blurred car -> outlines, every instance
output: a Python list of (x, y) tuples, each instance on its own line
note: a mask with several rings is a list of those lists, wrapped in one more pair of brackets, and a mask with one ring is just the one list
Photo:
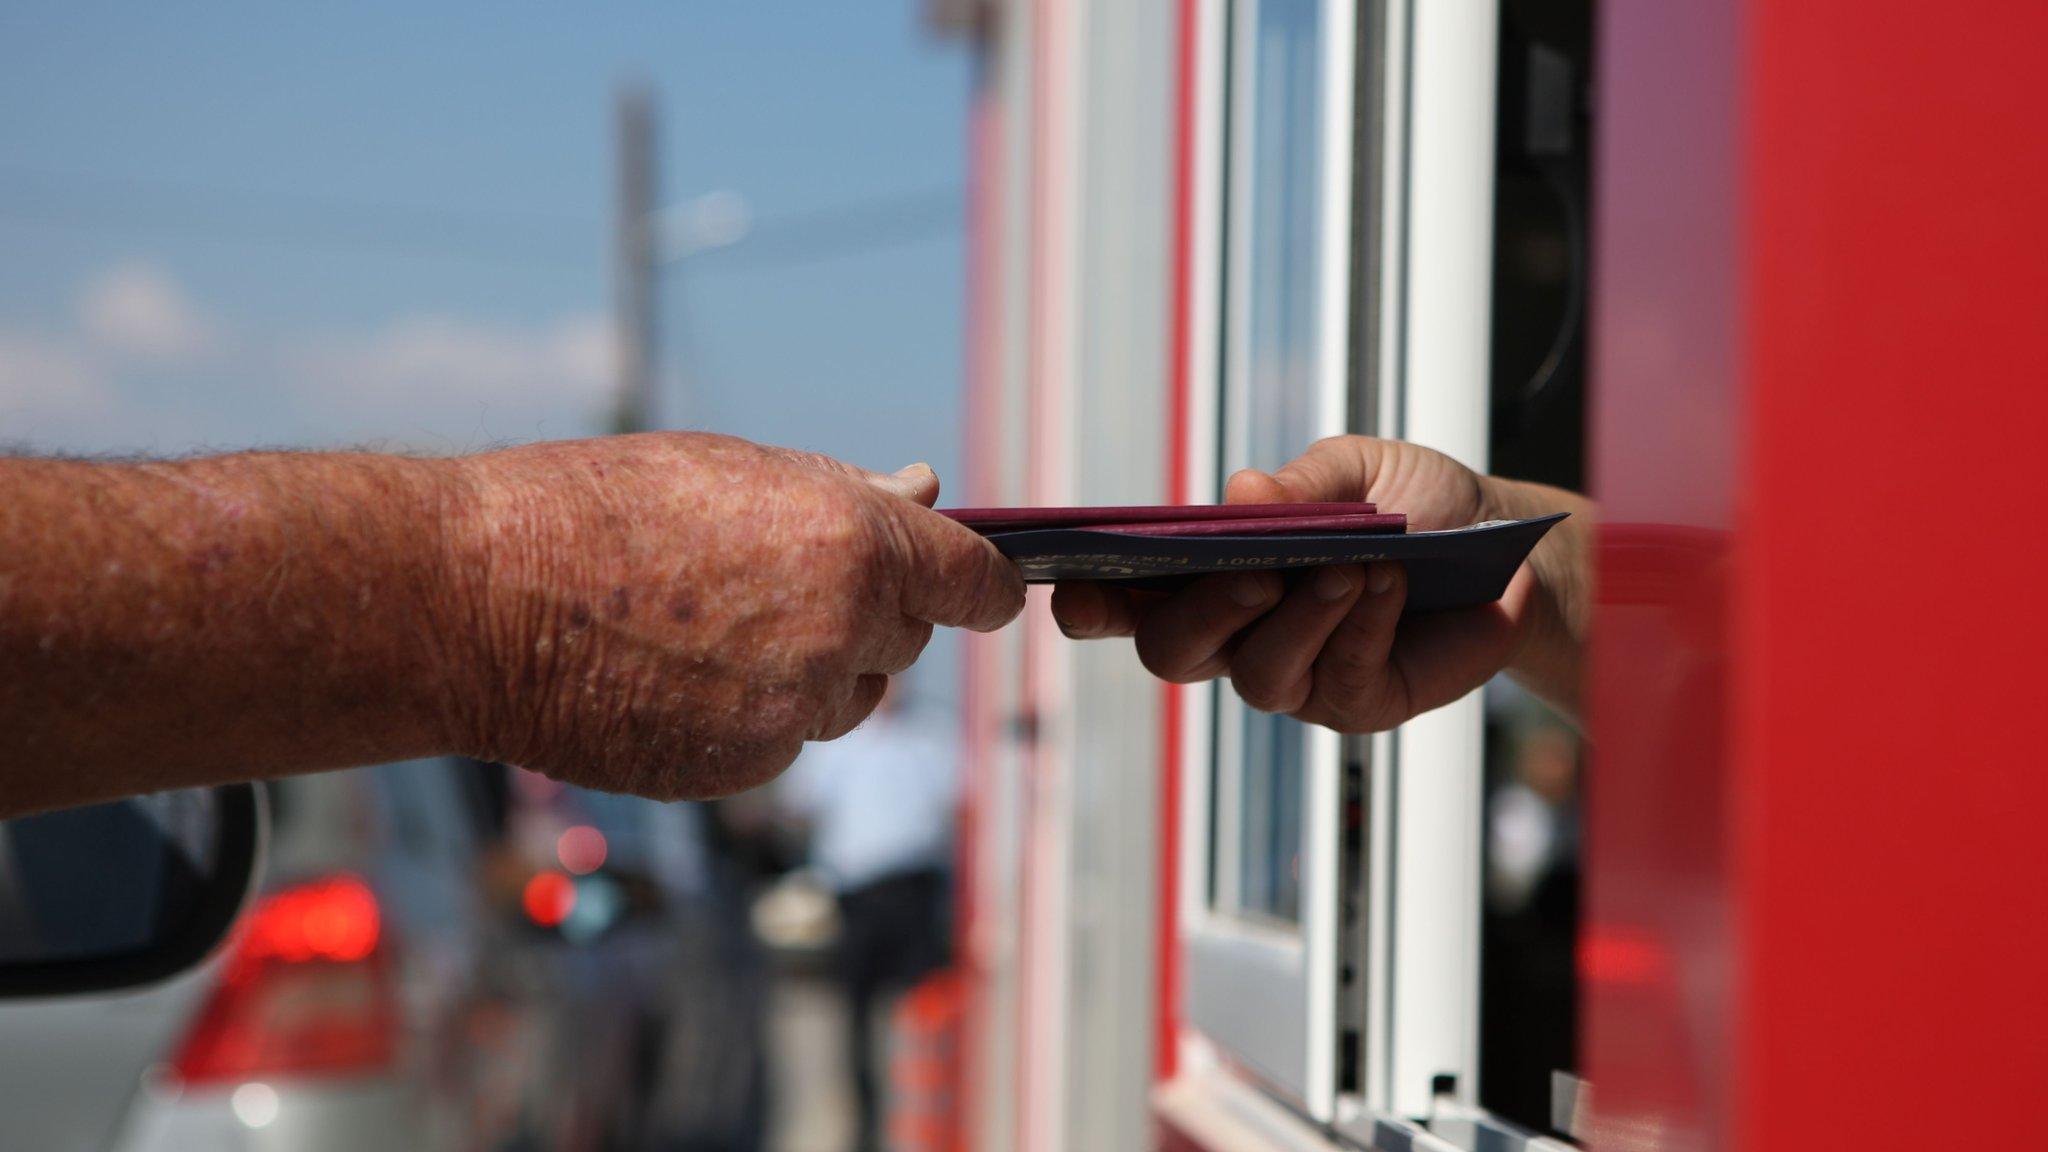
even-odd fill
[(197, 971), (138, 994), (0, 1005), (0, 1109), (8, 1117), (3, 1145), (56, 1152), (67, 1149), (491, 1149), (521, 1147), (521, 1097), (534, 1084), (537, 1044), (520, 1004), (494, 985), (493, 934), (500, 931), (475, 878), (476, 826), (459, 771), (446, 762), (418, 762), (288, 779), (269, 787), (273, 831), (261, 889), (223, 952)]
[(763, 1029), (767, 971), (699, 809), (592, 793), (513, 772), (509, 798), (488, 785), (507, 770), (445, 759), (291, 778), (267, 785), (271, 832), (259, 889), (221, 953), (194, 971), (136, 993), (0, 1003), (0, 1148), (60, 1152), (156, 1152), (177, 1149), (450, 1149), (487, 1152), (748, 1152), (759, 1147), (766, 1111)]
[(520, 912), (542, 945), (520, 952), (536, 984), (548, 988), (542, 1078), (572, 1099), (609, 1102), (598, 1115), (572, 1108), (556, 1111), (544, 1147), (598, 1146), (668, 1152), (751, 1152), (761, 1145), (767, 1114), (765, 1038), (768, 962), (750, 932), (740, 887), (712, 843), (706, 811), (697, 805), (669, 805), (580, 789), (521, 773), (513, 775), (506, 844), (511, 860), (495, 868), (501, 892), (516, 890)]

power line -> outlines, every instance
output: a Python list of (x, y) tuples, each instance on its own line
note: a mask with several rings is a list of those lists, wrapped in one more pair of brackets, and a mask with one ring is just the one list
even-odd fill
[(892, 248), (959, 233), (965, 227), (964, 189), (957, 185), (916, 191), (762, 218), (744, 242), (693, 257), (694, 264), (716, 268), (763, 268), (791, 266)]

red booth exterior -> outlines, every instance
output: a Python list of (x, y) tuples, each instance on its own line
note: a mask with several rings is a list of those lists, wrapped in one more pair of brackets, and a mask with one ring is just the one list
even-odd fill
[[(1573, 1136), (1594, 1149), (2024, 1147), (2048, 1059), (2048, 617), (2040, 591), (2048, 540), (2037, 489), (2048, 455), (2048, 9), (2029, 0), (1926, 6), (1883, 0), (1612, 0), (1597, 7), (1588, 425), (1590, 490), (1601, 506), (1579, 965), (1579, 1068), (1591, 1101)], [(974, 503), (1202, 499), (1188, 456), (1202, 451), (1204, 190), (1205, 42), (1231, 21), (1225, 5), (1183, 0), (1140, 16), (1072, 0), (947, 6), (983, 55), (975, 131), (970, 364)], [(1044, 737), (1078, 724), (1064, 643), (1036, 601), (1020, 634), (977, 641), (968, 655), (969, 739), (975, 750), (963, 887), (965, 1146), (992, 1149), (1115, 1147), (1136, 1113), (1161, 1147), (1470, 1147), (1470, 1098), (1382, 1117), (1302, 1103), (1203, 1033), (1186, 1003), (1188, 690), (1159, 687), (1128, 716), (1153, 802), (1146, 841), (1150, 972), (1139, 995), (1092, 1003), (1075, 949), (1075, 854), (1092, 851), (1086, 816), (1070, 814), (1077, 773), (1112, 771)], [(1118, 194), (1146, 198), (1116, 218), (1140, 229), (1158, 306), (1131, 339), (1156, 343), (1151, 371), (1112, 381), (1087, 374), (1090, 221)], [(1065, 416), (1094, 389), (1135, 389), (1156, 420), (1127, 430), (1135, 475), (1114, 492), (1075, 491), (1090, 468)], [(1157, 178), (1131, 186), (1086, 179), (1103, 110), (1102, 75), (1126, 75), (1158, 136)], [(1087, 1084), (1047, 1087), (1116, 1029), (1090, 1030), (1101, 1011), (1148, 1038), (1114, 1058), (1146, 1061), (1153, 1090), (1092, 1099)], [(1102, 940), (1136, 941), (1128, 893)], [(1358, 22), (1437, 0), (1354, 7)], [(1229, 1095), (1208, 1127), (1188, 1100)]]

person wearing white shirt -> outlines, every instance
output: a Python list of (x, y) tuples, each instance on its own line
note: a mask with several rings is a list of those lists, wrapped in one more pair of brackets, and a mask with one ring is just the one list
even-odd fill
[(839, 974), (848, 998), (850, 1055), (859, 1107), (859, 1149), (880, 1148), (880, 1105), (875, 1074), (871, 1019), (882, 996), (905, 988), (946, 962), (949, 942), (950, 861), (959, 800), (959, 747), (953, 719), (909, 711), (893, 686), (869, 721), (840, 741), (809, 745), (777, 787), (780, 799), (811, 826), (809, 861), (836, 891), (840, 911)]

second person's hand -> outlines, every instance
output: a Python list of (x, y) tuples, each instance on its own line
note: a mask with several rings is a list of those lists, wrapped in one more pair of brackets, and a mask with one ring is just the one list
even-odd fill
[(1287, 579), (1275, 573), (1236, 573), (1204, 577), (1167, 596), (1096, 582), (1067, 582), (1056, 587), (1052, 609), (1063, 631), (1075, 638), (1131, 636), (1143, 665), (1163, 679), (1181, 684), (1225, 676), (1252, 707), (1353, 733), (1384, 730), (1462, 696), (1505, 668), (1568, 712), (1575, 711), (1585, 584), (1584, 533), (1591, 505), (1569, 492), (1482, 476), (1439, 452), (1402, 442), (1348, 435), (1325, 440), (1272, 474), (1247, 469), (1229, 478), (1227, 502), (1368, 501), (1407, 515), (1414, 531), (1455, 528), (1486, 520), (1565, 510), (1580, 513), (1546, 538), (1495, 604), (1403, 618), (1407, 578), (1397, 562), (1318, 568)]

